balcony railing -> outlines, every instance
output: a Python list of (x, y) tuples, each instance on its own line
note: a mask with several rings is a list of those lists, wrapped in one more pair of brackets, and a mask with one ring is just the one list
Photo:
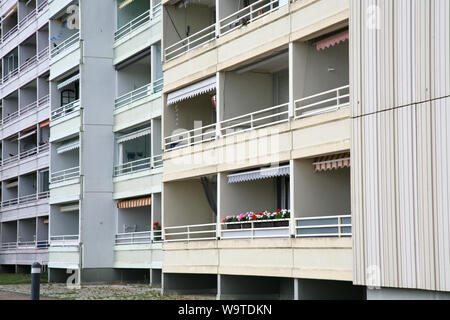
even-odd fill
[(15, 199), (11, 199), (3, 201), (1, 203), (2, 208), (4, 208), (12, 206), (18, 205), (18, 198), (13, 198)]
[(23, 72), (36, 65), (37, 63), (37, 55), (36, 55), (32, 57), (27, 59), (26, 61), (19, 66), (19, 73)]
[(2, 243), (1, 246), (2, 250), (7, 250), (16, 249), (17, 247), (17, 242), (4, 242), (6, 243)]
[(58, 247), (75, 246), (79, 244), (79, 236), (77, 235), (61, 235), (57, 236), (51, 236), (50, 239), (50, 246), (53, 247)]
[(162, 159), (162, 155), (155, 155), (155, 156), (137, 160), (130, 162), (125, 163), (114, 167), (114, 176), (119, 176), (133, 173), (145, 170), (157, 168), (162, 167), (163, 162)]
[(142, 99), (162, 90), (162, 78), (157, 80), (152, 83), (147, 84), (139, 88), (127, 93), (120, 96), (115, 100), (115, 108), (117, 109), (126, 106)]
[(162, 242), (162, 230), (155, 230), (153, 231), (136, 232), (126, 233), (120, 233), (115, 235), (115, 245), (141, 244), (157, 242)]
[(296, 223), (295, 227), (296, 231), (296, 237), (339, 237), (350, 236), (352, 235), (351, 226), (351, 215), (341, 215), (339, 216), (322, 216), (299, 218), (295, 219)]
[(72, 46), (79, 43), (79, 32), (76, 32), (76, 33), (69, 37), (65, 40), (56, 46), (51, 49), (51, 53), (50, 54), (51, 58), (53, 58), (69, 49)]
[(21, 20), (19, 22), (19, 29), (21, 29), (30, 23), (31, 21), (35, 19), (37, 13), (37, 9), (35, 8), (29, 13)]
[(4, 42), (19, 30), (19, 26), (17, 25), (15, 25), (15, 26), (5, 33), (2, 38), (2, 42)]
[(2, 81), (2, 85), (6, 84), (8, 82), (13, 79), (18, 77), (19, 73), (19, 68), (17, 68), (4, 75)]
[(349, 106), (349, 85), (348, 85), (330, 90), (323, 92), (299, 99), (295, 101), (295, 119), (307, 117), (323, 113), (330, 112)]
[(252, 22), (278, 9), (280, 5), (280, 0), (274, 0), (270, 1), (268, 0), (261, 0), (255, 2), (244, 8), (220, 20), (220, 34), (222, 35), (232, 31), (241, 26)]
[(216, 30), (215, 25), (211, 25), (199, 31), (188, 37), (183, 39), (168, 47), (164, 50), (165, 54), (165, 60), (168, 61), (176, 58), (196, 48), (204, 45), (212, 41), (216, 38)]
[(79, 166), (71, 168), (54, 172), (53, 171), (50, 175), (50, 183), (53, 184), (68, 181), (74, 179), (79, 178), (80, 174), (80, 168)]
[(10, 122), (31, 111), (37, 111), (37, 107), (40, 107), (49, 104), (49, 95), (46, 95), (38, 100), (27, 105), (19, 109), (19, 110), (5, 116), (1, 121), (2, 125), (5, 125)]
[(45, 199), (49, 198), (50, 194), (49, 191), (43, 191), (45, 192), (41, 192), (20, 197), (3, 201), (1, 202), (1, 206), (2, 208), (6, 208), (12, 206), (26, 204), (38, 201), (39, 200)]
[(202, 224), (181, 226), (169, 227), (164, 228), (164, 242), (181, 241), (187, 241), (212, 240), (216, 239), (216, 223), (210, 223), (208, 224)]
[(80, 109), (80, 101), (78, 100), (72, 102), (62, 106), (59, 108), (51, 112), (51, 120), (56, 120), (64, 117)]
[(39, 13), (47, 8), (49, 3), (54, 0), (43, 0), (38, 6), (38, 13)]
[(212, 124), (200, 128), (196, 128), (188, 131), (184, 130), (180, 133), (169, 136), (164, 139), (165, 146), (165, 150), (173, 150), (206, 142), (211, 141), (216, 139), (216, 124)]
[(225, 137), (231, 135), (261, 128), (278, 124), (289, 120), (289, 104), (285, 103), (280, 105), (260, 110), (244, 115), (225, 120), (221, 122), (221, 135)]
[(122, 38), (129, 34), (140, 27), (146, 24), (150, 21), (159, 16), (160, 16), (161, 10), (161, 5), (160, 3), (153, 6), (152, 10), (148, 10), (148, 11), (140, 15), (121, 27), (116, 31), (115, 32), (115, 41), (117, 41)]
[(237, 222), (230, 222), (221, 224), (221, 239), (246, 239), (269, 238), (290, 238), (290, 219), (274, 219), (272, 220), (261, 220)]

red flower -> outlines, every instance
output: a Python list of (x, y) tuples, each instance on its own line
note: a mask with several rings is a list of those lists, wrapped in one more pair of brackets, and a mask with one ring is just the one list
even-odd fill
[(255, 220), (257, 220), (257, 216), (255, 214), (251, 217)]

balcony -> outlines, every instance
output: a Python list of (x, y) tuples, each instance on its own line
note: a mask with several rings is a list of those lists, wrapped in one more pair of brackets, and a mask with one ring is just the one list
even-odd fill
[(80, 167), (78, 166), (76, 167), (75, 167), (63, 170), (52, 172), (50, 175), (50, 184), (54, 184), (66, 182), (73, 180), (79, 179), (80, 175)]
[(163, 78), (156, 80), (152, 83), (147, 84), (141, 87), (130, 92), (124, 94), (115, 99), (115, 108), (116, 110), (124, 107), (129, 106), (145, 98), (162, 91)]
[(81, 101), (77, 100), (70, 103), (64, 105), (51, 112), (51, 120), (54, 121), (61, 119), (67, 116), (80, 110), (80, 102)]
[[(265, 16), (285, 5), (289, 2), (286, 0), (280, 1), (278, 0), (261, 0), (257, 1), (254, 1), (249, 5), (226, 16), (225, 15), (226, 13), (234, 10), (235, 6), (240, 6), (240, 4), (233, 2), (221, 4), (219, 11), (220, 17), (218, 24), (212, 24), (177, 42), (168, 45), (164, 50), (164, 57), (166, 62), (177, 58), (197, 48), (204, 46), (218, 38), (223, 36), (243, 26), (245, 26)], [(172, 36), (173, 30), (166, 30), (167, 36)]]
[(50, 192), (46, 191), (45, 192), (41, 192), (34, 194), (23, 196), (13, 199), (6, 200), (1, 202), (1, 206), (2, 210), (11, 207), (17, 208), (26, 205), (34, 204), (40, 200), (47, 199), (49, 198), (49, 193)]
[(77, 235), (60, 235), (56, 236), (51, 236), (50, 239), (50, 246), (53, 247), (63, 247), (78, 246), (79, 242), (79, 236)]
[(12, 123), (13, 123), (14, 120), (19, 119), (24, 116), (33, 114), (37, 112), (38, 110), (49, 106), (49, 95), (46, 95), (38, 100), (31, 103), (21, 108), (17, 111), (9, 114), (3, 118), (1, 122), (4, 127)]
[(149, 22), (161, 15), (161, 3), (159, 2), (153, 6), (151, 10), (149, 10), (133, 19), (116, 30), (114, 36), (115, 42), (121, 39), (135, 31), (143, 27), (143, 28), (148, 26)]
[(55, 60), (60, 59), (66, 55), (70, 52), (78, 48), (79, 48), (79, 32), (76, 32), (76, 33), (70, 36), (58, 44), (51, 48), (50, 55), (52, 62), (53, 64)]
[(162, 155), (157, 155), (155, 156), (146, 158), (138, 160), (125, 163), (120, 165), (116, 165), (114, 168), (114, 176), (116, 177), (128, 174), (139, 172), (145, 170), (149, 170), (162, 167), (163, 163), (162, 159)]

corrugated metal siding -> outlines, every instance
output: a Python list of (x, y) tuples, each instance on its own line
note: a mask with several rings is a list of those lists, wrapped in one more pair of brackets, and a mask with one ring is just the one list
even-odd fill
[[(367, 271), (373, 266), (379, 267), (381, 272), (381, 286), (450, 291), (450, 128), (450, 98), (444, 98), (450, 91), (450, 0), (399, 0), (393, 1), (371, 0), (351, 0), (350, 44), (352, 123), (352, 167), (351, 171), (354, 263), (353, 278), (356, 284), (367, 284), (370, 277)], [(381, 30), (368, 28), (370, 8), (379, 5)]]

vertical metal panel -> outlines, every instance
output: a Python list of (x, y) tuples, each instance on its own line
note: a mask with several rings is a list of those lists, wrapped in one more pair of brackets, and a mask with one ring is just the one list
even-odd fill
[(435, 143), (433, 167), (434, 169), (434, 195), (436, 246), (435, 250), (437, 258), (437, 290), (449, 290), (450, 286), (450, 219), (449, 217), (450, 209), (450, 130), (448, 126), (450, 123), (450, 97), (433, 102), (433, 121), (435, 132), (433, 139)]
[(365, 220), (364, 219), (365, 248), (366, 268), (375, 269), (379, 269), (382, 275), (384, 270), (380, 260), (380, 245), (381, 241), (380, 237), (379, 218), (379, 194), (378, 177), (379, 171), (377, 157), (378, 134), (377, 125), (377, 120), (376, 115), (368, 115), (363, 118), (363, 135), (362, 156), (363, 160), (362, 167), (363, 167), (362, 174), (364, 178), (363, 184), (364, 204), (363, 208)]
[(395, 63), (395, 80), (396, 102), (396, 106), (402, 106), (410, 104), (412, 100), (412, 38), (411, 34), (412, 30), (412, 18), (411, 16), (412, 4), (411, 0), (399, 0), (393, 1), (394, 7), (395, 23), (393, 32), (395, 39), (394, 61)]
[(417, 169), (416, 173), (417, 177), (417, 184), (418, 206), (417, 211), (418, 221), (417, 219), (418, 235), (417, 244), (419, 252), (418, 277), (418, 287), (430, 290), (435, 289), (434, 241), (433, 200), (432, 171), (432, 159), (431, 154), (432, 150), (431, 145), (432, 141), (431, 136), (431, 103), (417, 104), (416, 112), (417, 130)]
[(364, 33), (362, 41), (361, 59), (362, 63), (361, 78), (362, 82), (362, 98), (361, 100), (362, 106), (361, 110), (363, 114), (371, 113), (375, 112), (378, 104), (377, 94), (378, 90), (378, 71), (377, 64), (378, 66), (377, 55), (378, 57), (377, 44), (379, 31), (376, 27), (376, 21), (374, 25), (374, 18), (376, 20), (373, 15), (374, 11), (378, 6), (378, 0), (365, 0), (362, 4), (362, 23), (361, 27)]
[(431, 48), (432, 52), (431, 56), (432, 64), (431, 68), (432, 72), (431, 85), (431, 98), (437, 98), (450, 95), (450, 27), (450, 1), (446, 0), (434, 0), (432, 3), (432, 36), (433, 34)]
[(350, 70), (349, 74), (350, 80), (350, 92), (351, 114), (354, 117), (361, 115), (361, 75), (361, 14), (361, 4), (360, 0), (351, 0), (350, 11), (349, 32), (350, 30), (349, 49), (349, 66)]
[(377, 107), (377, 111), (384, 110), (394, 107), (393, 91), (394, 77), (393, 58), (394, 54), (393, 43), (393, 11), (394, 1), (381, 1), (378, 3), (379, 7), (379, 11), (380, 29), (378, 30), (377, 47), (378, 71), (377, 69), (378, 81), (378, 87), (379, 89), (377, 93), (379, 103)]
[(380, 223), (381, 245), (381, 262), (383, 266), (382, 281), (385, 286), (397, 286), (397, 246), (392, 244), (397, 242), (395, 192), (395, 156), (394, 151), (393, 118), (394, 112), (391, 110), (377, 114), (379, 131), (378, 140), (378, 170), (379, 192), (379, 209)]
[(399, 236), (397, 244), (399, 251), (399, 284), (404, 287), (413, 288), (417, 286), (417, 273), (416, 238), (416, 228), (417, 224), (416, 211), (416, 180), (415, 167), (416, 167), (414, 154), (416, 154), (415, 123), (415, 106), (410, 106), (395, 110), (396, 116), (395, 134), (396, 140), (397, 169), (396, 173), (397, 181), (396, 191), (397, 197), (398, 227)]

